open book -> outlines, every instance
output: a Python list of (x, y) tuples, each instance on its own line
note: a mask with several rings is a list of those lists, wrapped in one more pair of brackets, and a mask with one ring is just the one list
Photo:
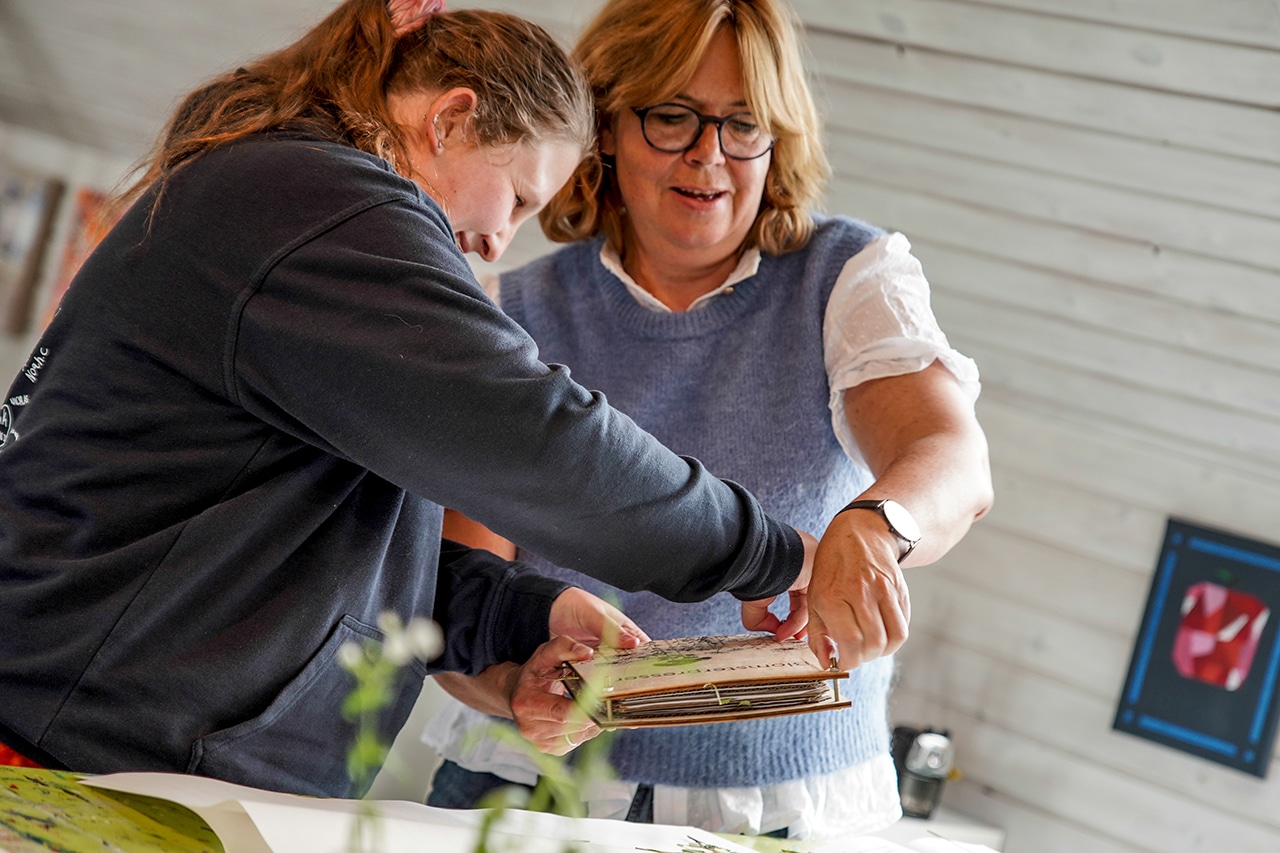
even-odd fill
[(696, 637), (651, 641), (629, 650), (603, 650), (590, 660), (567, 662), (566, 686), (587, 712), (602, 728), (684, 725), (803, 713), (849, 707), (850, 701), (840, 699), (838, 682), (848, 673), (820, 665), (804, 640), (775, 641), (770, 634)]

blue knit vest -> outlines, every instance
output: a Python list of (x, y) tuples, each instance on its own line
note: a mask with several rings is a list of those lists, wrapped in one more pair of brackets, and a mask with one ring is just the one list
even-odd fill
[[(871, 473), (849, 461), (833, 435), (822, 341), (823, 316), (831, 288), (845, 262), (882, 231), (844, 217), (822, 219), (808, 248), (778, 257), (763, 254), (758, 273), (694, 311), (668, 314), (643, 308), (599, 261), (601, 240), (575, 244), (501, 277), (501, 306), (538, 341), (543, 362), (567, 364), (580, 384), (606, 394), (610, 402), (676, 452), (700, 459), (714, 474), (746, 485), (773, 516), (819, 537), (834, 514), (870, 484)], [(765, 785), (838, 770), (888, 752), (887, 695), (893, 662), (887, 657), (854, 670), (840, 692), (854, 703), (848, 710), (725, 724), (620, 731), (614, 741), (610, 761), (625, 780), (688, 787), (735, 787)], [(519, 557), (617, 603), (653, 638), (742, 632), (739, 601), (724, 593), (702, 603), (674, 604), (649, 593), (626, 593), (522, 551)]]

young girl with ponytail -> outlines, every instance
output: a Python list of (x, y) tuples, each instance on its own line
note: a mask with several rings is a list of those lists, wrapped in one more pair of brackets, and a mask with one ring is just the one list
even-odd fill
[(805, 547), (796, 531), (766, 515), (749, 492), (672, 453), (539, 355), (531, 338), (484, 295), (463, 255), (498, 258), (520, 224), (537, 214), (594, 145), (592, 98), (579, 73), (545, 31), (507, 14), (441, 10), (439, 2), (348, 0), (296, 43), (212, 80), (182, 101), (134, 185), (119, 198), (121, 218), (84, 265), (0, 409), (0, 741), (24, 760), (90, 773), (136, 770), (188, 772), (259, 787), (322, 796), (360, 795), (345, 769), (352, 729), (340, 710), (352, 684), (336, 658), (344, 642), (380, 638), (379, 615), (434, 618), (445, 636), (442, 656), (406, 673), (382, 722), (388, 740), (402, 726), (429, 671), (476, 673), (499, 661), (523, 664), (508, 686), (512, 701), (557, 721), (539, 747), (559, 753), (597, 732), (589, 722), (573, 719), (553, 675), (561, 660), (585, 657), (606, 634), (627, 645), (644, 638), (631, 622), (596, 598), (517, 563), (440, 539), (442, 506), (454, 507), (534, 551), (626, 589), (647, 589), (674, 600), (699, 600), (726, 589), (748, 602), (806, 585)]

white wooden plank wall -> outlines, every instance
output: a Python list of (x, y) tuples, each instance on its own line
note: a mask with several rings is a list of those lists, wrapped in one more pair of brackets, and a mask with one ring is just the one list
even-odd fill
[(1109, 730), (1167, 518), (1170, 514), (1277, 542), (1280, 532), (1280, 183), (1280, 5), (1248, 0), (860, 0), (856, 3), (797, 0), (829, 110), (829, 143), (837, 173), (829, 206), (906, 232), (935, 287), (935, 308), (955, 344), (978, 360), (985, 380), (979, 412), (991, 442), (998, 501), (992, 513), (938, 567), (912, 572), (913, 637), (903, 650), (893, 720), (948, 727), (957, 739), (963, 779), (948, 786), (946, 803), (1005, 827), (1009, 852), (1280, 850), (1280, 778), (1259, 779)]
[(328, 0), (6, 0), (0, 7), (0, 102), (8, 112), (7, 120), (89, 147), (103, 148), (133, 158), (144, 153), (177, 100), (201, 81), (241, 61), (292, 41), (337, 4)]
[[(996, 509), (939, 566), (910, 572), (915, 617), (892, 707), (894, 722), (947, 726), (956, 738), (963, 778), (947, 786), (946, 803), (1006, 828), (1011, 853), (1280, 850), (1280, 769), (1265, 781), (1109, 730), (1167, 517), (1173, 515), (1272, 541), (1280, 540), (1280, 84), (1280, 5), (1274, 0), (794, 0), (808, 30), (812, 67), (828, 116), (828, 142), (836, 172), (827, 206), (907, 233), (934, 284), (936, 311), (955, 344), (978, 360), (985, 380), (979, 412), (990, 439), (997, 490)], [(505, 8), (538, 20), (569, 40), (599, 4), (584, 0), (511, 0), (452, 4)], [(518, 240), (511, 263), (543, 251), (544, 243), (531, 231)]]

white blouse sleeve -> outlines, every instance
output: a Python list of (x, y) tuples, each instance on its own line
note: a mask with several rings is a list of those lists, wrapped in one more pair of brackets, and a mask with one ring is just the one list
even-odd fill
[(829, 297), (823, 324), (824, 359), (829, 380), (833, 429), (842, 447), (853, 461), (866, 466), (845, 417), (844, 392), (868, 380), (918, 372), (938, 360), (956, 377), (972, 406), (981, 390), (976, 362), (951, 348), (930, 307), (929, 286), (919, 261), (910, 253), (910, 243), (902, 233), (893, 233), (873, 240), (845, 264)]

